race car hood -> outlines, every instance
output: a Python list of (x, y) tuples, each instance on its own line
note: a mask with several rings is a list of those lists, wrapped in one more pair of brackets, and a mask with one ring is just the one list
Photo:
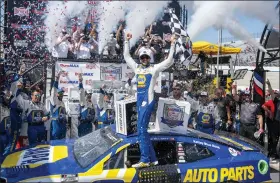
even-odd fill
[(36, 177), (41, 176), (53, 175), (58, 174), (74, 174), (78, 172), (82, 171), (79, 165), (77, 164), (73, 155), (73, 145), (74, 141), (63, 140), (61, 141), (54, 141), (47, 144), (38, 145), (14, 152), (6, 156), (1, 166), (1, 173), (3, 177), (12, 178), (19, 177), (23, 180), (36, 176)]

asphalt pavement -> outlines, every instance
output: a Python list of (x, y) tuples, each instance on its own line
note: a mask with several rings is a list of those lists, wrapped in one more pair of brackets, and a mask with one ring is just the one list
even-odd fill
[[(273, 183), (275, 182), (279, 183), (280, 181), (280, 171), (279, 171), (280, 164), (279, 162), (276, 164), (272, 164), (270, 165), (271, 169), (270, 167), (271, 178)], [(276, 170), (277, 168), (278, 170)]]

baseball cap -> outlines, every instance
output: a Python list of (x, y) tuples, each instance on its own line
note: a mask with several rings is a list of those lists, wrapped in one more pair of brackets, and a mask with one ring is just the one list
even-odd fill
[(150, 57), (151, 59), (151, 50), (149, 49), (144, 49), (140, 52), (139, 57), (140, 58), (144, 55), (146, 55)]

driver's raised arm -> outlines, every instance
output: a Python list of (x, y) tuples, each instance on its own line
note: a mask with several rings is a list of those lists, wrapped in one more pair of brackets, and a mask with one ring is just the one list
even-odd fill
[(124, 51), (123, 56), (124, 54), (124, 59), (129, 67), (130, 67), (134, 72), (137, 66), (137, 63), (133, 60), (129, 52), (129, 47), (130, 49), (129, 42), (130, 38), (131, 40), (131, 34), (127, 33), (125, 38)]

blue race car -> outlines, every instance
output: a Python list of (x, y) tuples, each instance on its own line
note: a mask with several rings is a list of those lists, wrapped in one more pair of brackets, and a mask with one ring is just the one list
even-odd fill
[(159, 165), (140, 169), (131, 168), (131, 165), (138, 162), (140, 158), (140, 153), (137, 140), (137, 136), (125, 136), (116, 133), (114, 125), (100, 129), (76, 140), (60, 140), (21, 149), (6, 156), (1, 166), (1, 181), (4, 182), (108, 182), (114, 183), (121, 182), (169, 182), (173, 183), (180, 182), (260, 182), (271, 181), (270, 176), (268, 160), (262, 147), (255, 143), (247, 139), (239, 137), (228, 137), (229, 134), (219, 135), (209, 135), (194, 130), (190, 130), (185, 134), (177, 134), (151, 133), (151, 138), (159, 161)]

